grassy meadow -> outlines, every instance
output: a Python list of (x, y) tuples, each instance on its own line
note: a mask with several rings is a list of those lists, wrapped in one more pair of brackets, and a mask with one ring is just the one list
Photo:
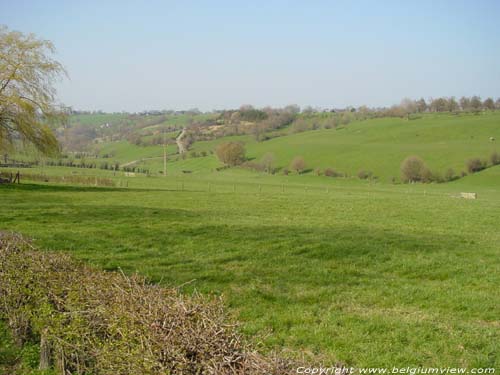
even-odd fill
[[(266, 153), (272, 153), (275, 157), (275, 167), (281, 170), (287, 167), (295, 156), (303, 156), (310, 174), (316, 168), (324, 169), (329, 167), (350, 176), (356, 176), (360, 170), (370, 171), (382, 181), (389, 182), (400, 177), (399, 166), (408, 155), (419, 155), (433, 171), (442, 175), (451, 167), (457, 175), (466, 168), (465, 164), (468, 159), (475, 158), (488, 159), (493, 151), (500, 152), (498, 144), (500, 137), (500, 112), (485, 112), (477, 114), (426, 114), (411, 120), (396, 118), (383, 118), (352, 122), (348, 125), (335, 128), (293, 133), (288, 129), (282, 130), (285, 135), (258, 143), (251, 135), (230, 136), (208, 141), (195, 142), (190, 149), (187, 159), (183, 160), (176, 155), (176, 145), (169, 145), (167, 149), (169, 156), (169, 174), (179, 174), (184, 170), (205, 174), (222, 165), (212, 153), (218, 144), (229, 141), (240, 141), (244, 143), (249, 160), (259, 161)], [(124, 163), (135, 160), (134, 166), (147, 168), (154, 174), (163, 170), (163, 146), (134, 146), (125, 141), (103, 143), (98, 145), (99, 154), (114, 154), (108, 161)], [(198, 158), (192, 156), (192, 152), (197, 153)], [(100, 163), (106, 159), (97, 159)], [(497, 141), (490, 141), (491, 136)], [(207, 156), (200, 156), (203, 151)]]
[[(192, 144), (197, 157), (179, 158), (174, 145), (168, 145), (168, 177), (161, 177), (163, 146), (134, 146), (124, 140), (97, 144), (100, 155), (112, 154), (111, 158), (95, 159), (149, 168), (151, 176), (126, 177), (122, 171), (42, 166), (26, 169), (21, 172), (54, 176), (108, 177), (117, 186), (108, 188), (37, 182), (22, 177), (22, 185), (0, 185), (0, 229), (19, 232), (34, 238), (37, 245), (46, 250), (65, 251), (105, 269), (144, 273), (154, 282), (179, 287), (188, 294), (195, 290), (224, 296), (230, 312), (242, 323), (242, 331), (262, 342), (265, 350), (283, 349), (315, 356), (326, 363), (341, 362), (355, 366), (447, 366), (500, 367), (500, 227), (500, 165), (447, 183), (419, 184), (389, 183), (399, 176), (399, 165), (407, 155), (420, 155), (434, 172), (453, 168), (457, 175), (465, 168), (465, 160), (476, 156), (486, 160), (498, 147), (490, 138), (500, 139), (500, 112), (487, 112), (476, 115), (427, 114), (413, 120), (385, 118), (354, 122), (346, 126), (285, 135), (258, 143), (250, 136), (233, 136)], [(218, 143), (233, 140), (244, 141), (249, 159), (257, 160), (270, 151), (276, 156), (277, 174), (271, 175), (240, 168), (216, 169), (222, 165), (212, 153)], [(305, 157), (308, 172), (284, 176), (281, 171), (296, 154)], [(312, 169), (332, 167), (349, 175), (343, 179), (316, 175)], [(373, 171), (378, 179), (360, 180), (354, 176), (362, 169)], [(462, 191), (479, 193), (477, 201), (457, 198)], [(94, 125), (103, 117), (87, 120)], [(85, 116), (76, 120), (85, 124)]]
[[(180, 286), (188, 293), (193, 290), (224, 295), (231, 312), (242, 322), (242, 329), (246, 334), (259, 337), (267, 348), (283, 348), (316, 355), (330, 361), (340, 361), (357, 366), (427, 365), (440, 366), (499, 366), (500, 267), (498, 222), (500, 209), (500, 193), (494, 186), (477, 188), (479, 199), (472, 201), (455, 198), (459, 192), (475, 185), (474, 180), (498, 182), (500, 168), (496, 167), (453, 183), (425, 185), (393, 185), (346, 179), (318, 178), (314, 176), (290, 176), (285, 186), (285, 176), (253, 175), (246, 171), (229, 170), (210, 180), (207, 176), (131, 178), (129, 188), (101, 188), (27, 183), (0, 187), (0, 221), (4, 230), (17, 231), (33, 237), (41, 248), (67, 252), (106, 269), (141, 273), (162, 284)], [(48, 173), (57, 173), (68, 168), (45, 168)]]

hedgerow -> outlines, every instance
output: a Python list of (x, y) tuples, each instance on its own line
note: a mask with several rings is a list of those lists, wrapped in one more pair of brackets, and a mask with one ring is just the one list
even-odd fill
[(0, 233), (0, 318), (6, 321), (18, 345), (27, 345), (37, 342), (40, 347), (40, 369), (54, 368), (59, 374), (112, 374), (116, 375), (151, 374), (281, 374), (291, 372), (293, 363), (273, 355), (263, 356), (238, 333), (237, 326), (228, 317), (220, 298), (206, 297), (199, 294), (185, 295), (174, 288), (165, 288), (148, 283), (146, 279), (137, 275), (129, 277), (121, 273), (101, 271), (79, 262), (64, 254), (37, 251), (29, 241), (16, 234)]

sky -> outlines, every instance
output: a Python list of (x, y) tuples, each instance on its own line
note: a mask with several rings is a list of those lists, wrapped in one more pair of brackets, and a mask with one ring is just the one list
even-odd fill
[(183, 109), (198, 108), (202, 110), (236, 108), (243, 104), (280, 107), (289, 104), (325, 108), (366, 105), (376, 107), (399, 103), (402, 98), (479, 95), (483, 98), (500, 96), (500, 0), (343, 1), (273, 1), (225, 1), (85, 0), (0, 0), (0, 22), (10, 29), (35, 34), (54, 43), (57, 49), (56, 57), (66, 68), (69, 78), (57, 83), (59, 101), (76, 109), (114, 111), (138, 111), (150, 109)]

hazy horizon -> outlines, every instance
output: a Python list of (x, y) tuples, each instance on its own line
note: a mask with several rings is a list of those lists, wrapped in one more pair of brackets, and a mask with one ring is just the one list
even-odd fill
[(108, 112), (198, 108), (204, 111), (239, 107), (243, 104), (280, 107), (290, 104), (325, 108), (366, 105), (372, 107), (391, 106), (406, 97), (415, 99), (444, 96), (463, 96), (500, 97), (500, 3), (495, 1), (384, 2), (384, 6), (368, 1), (330, 3), (323, 0), (299, 4), (282, 1), (244, 3), (199, 1), (191, 3), (151, 1), (143, 3), (137, 1), (79, 2), (21, 0), (14, 2), (0, 0), (0, 24), (25, 33), (33, 32), (40, 38), (52, 40), (57, 48), (56, 58), (66, 67), (70, 78), (58, 84), (59, 100), (66, 105), (82, 110), (102, 110)]

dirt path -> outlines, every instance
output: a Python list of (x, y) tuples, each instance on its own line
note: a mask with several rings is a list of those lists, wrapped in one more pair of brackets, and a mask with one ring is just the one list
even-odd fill
[(158, 159), (163, 158), (163, 156), (158, 156), (160, 157), (154, 157), (142, 158), (138, 160), (134, 160), (121, 165), (121, 167), (126, 167), (137, 163), (140, 162), (147, 160)]
[(184, 136), (186, 132), (186, 130), (184, 127), (181, 132), (177, 138), (176, 137), (176, 141), (178, 148), (179, 155), (185, 152), (186, 152), (186, 150), (184, 144), (182, 143), (182, 139)]
[[(179, 155), (187, 151), (183, 143), (182, 144), (182, 139), (186, 133), (186, 129), (184, 128), (183, 128), (180, 134), (177, 136), (176, 141), (178, 148)], [(121, 165), (121, 167), (126, 167), (146, 160), (159, 159), (163, 158), (163, 156), (158, 156), (160, 157), (154, 157), (142, 158), (137, 160), (133, 160), (124, 164)]]

